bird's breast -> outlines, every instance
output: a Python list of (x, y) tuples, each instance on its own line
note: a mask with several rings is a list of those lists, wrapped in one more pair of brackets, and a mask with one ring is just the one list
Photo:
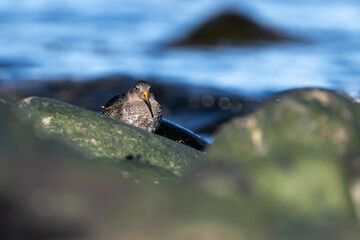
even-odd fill
[(154, 102), (151, 102), (153, 113), (154, 113), (154, 117), (152, 117), (149, 109), (145, 102), (141, 102), (129, 104), (125, 104), (122, 108), (122, 114), (123, 118), (122, 121), (123, 121), (134, 126), (142, 128), (148, 131), (153, 132), (158, 128), (161, 118), (161, 111), (159, 103), (156, 102), (156, 101), (152, 101)]

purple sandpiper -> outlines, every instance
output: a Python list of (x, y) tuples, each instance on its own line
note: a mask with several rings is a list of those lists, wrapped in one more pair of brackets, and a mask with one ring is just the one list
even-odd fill
[(151, 91), (151, 86), (145, 81), (137, 81), (128, 92), (115, 96), (109, 100), (103, 108), (101, 113), (112, 118), (122, 121), (126, 123), (146, 130), (154, 133), (159, 126), (162, 118), (162, 113), (160, 104), (156, 101), (152, 92)]

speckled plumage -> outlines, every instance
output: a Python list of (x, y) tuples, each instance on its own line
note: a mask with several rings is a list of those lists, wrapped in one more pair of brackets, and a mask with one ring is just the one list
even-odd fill
[[(155, 99), (153, 94), (150, 91), (150, 86), (147, 82), (143, 81), (137, 81), (133, 86), (128, 92), (120, 95), (115, 96), (108, 101), (103, 109), (101, 113), (112, 118), (117, 119), (131, 125), (142, 128), (146, 130), (154, 133), (159, 126), (162, 118), (162, 113), (160, 105)], [(144, 98), (145, 91), (147, 98)]]

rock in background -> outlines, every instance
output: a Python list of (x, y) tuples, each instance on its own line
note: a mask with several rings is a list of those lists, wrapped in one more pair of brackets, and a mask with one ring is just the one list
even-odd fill
[(257, 22), (244, 14), (238, 13), (232, 10), (227, 10), (215, 16), (211, 17), (199, 26), (185, 36), (181, 37), (167, 45), (171, 47), (203, 47), (226, 46), (258, 46), (272, 44), (299, 41), (292, 37), (276, 29)]
[(156, 97), (162, 107), (164, 117), (198, 134), (200, 133), (211, 134), (216, 130), (219, 125), (234, 116), (251, 111), (259, 105), (259, 99), (249, 97), (245, 98), (241, 94), (212, 88), (202, 87), (195, 87), (190, 85), (167, 82), (166, 79), (137, 79), (127, 76), (120, 75), (80, 81), (68, 79), (55, 81), (27, 81), (11, 86), (7, 85), (1, 86), (0, 95), (14, 102), (29, 96), (49, 97), (97, 112), (101, 112), (101, 107), (112, 97), (128, 90), (135, 81), (140, 80), (145, 80), (149, 82)]

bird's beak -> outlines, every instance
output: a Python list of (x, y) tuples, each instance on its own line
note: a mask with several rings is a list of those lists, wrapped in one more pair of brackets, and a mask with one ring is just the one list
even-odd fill
[(142, 98), (145, 102), (148, 107), (152, 117), (153, 119), (154, 117), (152, 110), (152, 107), (148, 98), (148, 94), (146, 90), (142, 95)]

